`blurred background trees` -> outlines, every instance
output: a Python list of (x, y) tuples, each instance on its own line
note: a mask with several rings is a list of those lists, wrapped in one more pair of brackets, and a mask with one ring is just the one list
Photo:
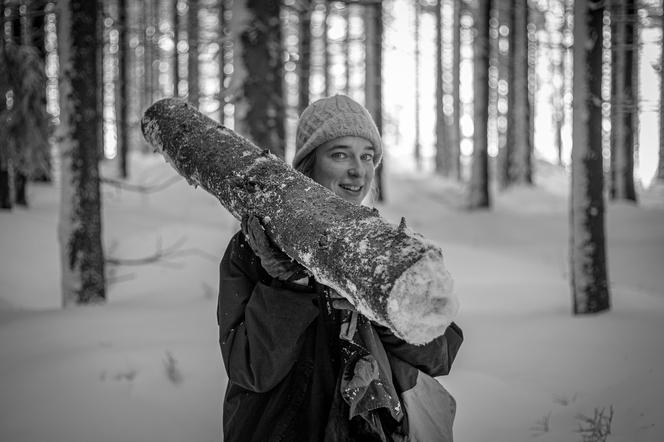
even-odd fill
[[(383, 135), (387, 156), (377, 175), (377, 201), (390, 201), (383, 174), (400, 171), (451, 180), (465, 195), (459, 209), (492, 209), (493, 193), (537, 184), (541, 167), (548, 162), (570, 173), (570, 235), (571, 277), (575, 301), (586, 295), (601, 297), (601, 302), (580, 301), (574, 311), (600, 310), (609, 306), (603, 255), (605, 199), (635, 204), (647, 186), (661, 186), (664, 180), (664, 141), (647, 149), (639, 140), (654, 141), (664, 129), (664, 86), (655, 93), (652, 79), (663, 76), (662, 0), (597, 1), (551, 0), (383, 0), (283, 0), (279, 2), (238, 0), (97, 0), (94, 27), (85, 40), (93, 39), (96, 68), (78, 88), (93, 88), (98, 105), (76, 110), (82, 103), (61, 90), (68, 71), (59, 52), (78, 41), (67, 41), (61, 26), (65, 10), (78, 2), (38, 0), (1, 0), (0, 15), (0, 207), (28, 206), (31, 182), (61, 184), (69, 171), (61, 167), (68, 140), (80, 149), (95, 149), (104, 174), (131, 180), (131, 156), (151, 153), (137, 127), (143, 110), (160, 97), (179, 96), (288, 161), (293, 154), (296, 119), (307, 104), (323, 96), (344, 92), (368, 107)], [(64, 130), (74, 116), (86, 117), (86, 134)], [(581, 238), (590, 238), (597, 255), (581, 257)], [(95, 181), (94, 164), (86, 163), (82, 182)], [(54, 134), (52, 128), (59, 125), (69, 138)], [(84, 11), (73, 8), (71, 24)], [(590, 286), (604, 293), (589, 294)]]

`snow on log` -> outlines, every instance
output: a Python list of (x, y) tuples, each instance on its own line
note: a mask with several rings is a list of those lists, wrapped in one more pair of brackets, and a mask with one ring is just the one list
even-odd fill
[(202, 114), (192, 106), (178, 99), (167, 98), (156, 102), (145, 112), (141, 125), (144, 136), (190, 184), (201, 187), (216, 197), (237, 220), (250, 213), (259, 217), (271, 239), (291, 257), (307, 268), (318, 281), (334, 289), (353, 303), (358, 311), (370, 319), (388, 327), (399, 337), (413, 344), (425, 344), (443, 333), (458, 311), (458, 301), (453, 292), (452, 278), (444, 266), (442, 250), (411, 231), (402, 222), (398, 227), (381, 218), (376, 210), (348, 202), (294, 169), (277, 157)]

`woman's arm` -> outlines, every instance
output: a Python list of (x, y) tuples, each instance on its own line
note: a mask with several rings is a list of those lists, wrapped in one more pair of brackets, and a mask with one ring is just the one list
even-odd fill
[(278, 384), (290, 371), (299, 353), (305, 332), (318, 314), (318, 309), (313, 302), (317, 295), (308, 288), (299, 288), (294, 285), (271, 279), (261, 268), (260, 263), (240, 232), (233, 237), (220, 264), (220, 284), (217, 314), (220, 333), (219, 337), (222, 355), (230, 381), (245, 389), (257, 392), (268, 391)]
[(405, 362), (434, 377), (448, 374), (461, 344), (463, 341), (463, 334), (461, 329), (453, 322), (446, 330), (443, 335), (424, 345), (420, 346), (410, 344), (403, 340), (397, 337), (386, 327), (376, 324), (374, 326), (387, 352)]

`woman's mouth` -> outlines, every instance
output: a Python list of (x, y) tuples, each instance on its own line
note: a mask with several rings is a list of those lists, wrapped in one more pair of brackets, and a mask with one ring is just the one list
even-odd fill
[(339, 184), (339, 187), (349, 192), (355, 193), (359, 193), (362, 189), (364, 187), (359, 185)]

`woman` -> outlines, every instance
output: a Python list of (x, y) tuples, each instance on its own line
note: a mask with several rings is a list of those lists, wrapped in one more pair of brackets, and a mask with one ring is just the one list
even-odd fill
[[(460, 329), (453, 323), (444, 335), (423, 346), (415, 346), (398, 339), (385, 327), (372, 323), (355, 311), (352, 305), (329, 288), (315, 281), (305, 270), (271, 243), (257, 218), (247, 216), (242, 222), (242, 230), (232, 238), (221, 263), (218, 314), (221, 351), (229, 380), (223, 410), (224, 441), (380, 441), (405, 440), (409, 432), (409, 418), (404, 411), (400, 398), (419, 381), (418, 372), (434, 376), (447, 374), (463, 338)], [(376, 126), (366, 109), (348, 97), (337, 95), (313, 102), (302, 114), (297, 127), (294, 167), (347, 201), (360, 205), (371, 190), (375, 169), (382, 158), (382, 143)]]

